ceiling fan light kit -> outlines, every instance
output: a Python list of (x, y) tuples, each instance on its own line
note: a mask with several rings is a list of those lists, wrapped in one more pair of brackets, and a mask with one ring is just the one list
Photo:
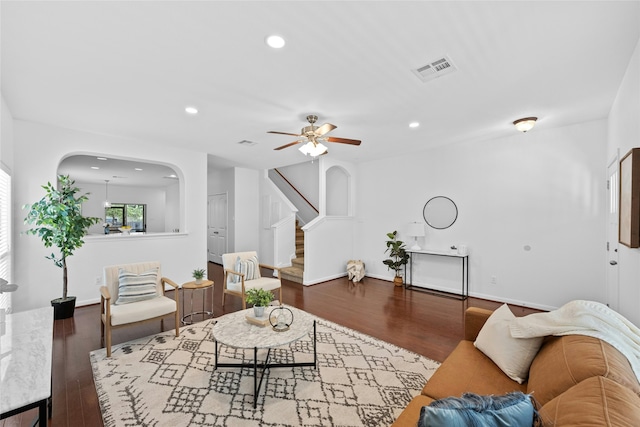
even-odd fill
[(360, 145), (362, 141), (353, 139), (324, 136), (335, 129), (335, 125), (328, 123), (318, 126), (314, 126), (318, 118), (316, 115), (308, 115), (306, 118), (310, 125), (302, 128), (300, 134), (276, 131), (267, 131), (269, 133), (294, 136), (302, 138), (295, 141), (276, 148), (273, 150), (279, 150), (302, 143), (306, 143), (298, 149), (304, 154), (316, 157), (327, 153), (327, 147), (321, 142), (328, 142), (355, 145)]
[(315, 144), (311, 141), (298, 148), (303, 154), (308, 155), (315, 157), (322, 155), (326, 153), (328, 149), (327, 147), (320, 143)]

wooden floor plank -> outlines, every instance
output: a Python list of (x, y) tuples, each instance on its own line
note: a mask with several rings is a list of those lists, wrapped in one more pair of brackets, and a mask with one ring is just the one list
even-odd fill
[[(391, 282), (365, 277), (360, 283), (354, 284), (344, 277), (312, 286), (306, 286), (283, 280), (283, 302), (328, 320), (359, 331), (438, 361), (444, 360), (463, 336), (463, 319), (466, 308), (470, 306), (496, 309), (501, 303), (472, 298), (462, 301), (396, 287)], [(103, 425), (89, 359), (89, 352), (100, 347), (100, 314), (98, 305), (77, 307), (73, 318), (55, 321), (53, 353), (53, 418), (49, 421), (52, 426), (94, 427)], [(221, 306), (223, 273), (220, 265), (209, 263), (207, 277), (215, 282), (213, 290), (206, 293), (206, 306), (210, 308), (213, 297), (214, 316), (218, 316), (241, 309), (240, 297), (227, 296), (225, 307)], [(113, 330), (113, 343), (116, 344), (161, 332), (160, 322), (150, 322)], [(37, 414), (35, 409), (1, 421), (0, 427), (28, 426)], [(514, 315), (525, 315), (538, 310), (513, 306)], [(202, 307), (201, 292), (194, 294), (194, 307)], [(166, 318), (164, 330), (170, 330), (176, 326), (171, 318)], [(173, 292), (167, 292), (168, 296), (173, 297)], [(271, 274), (265, 270), (262, 274)]]

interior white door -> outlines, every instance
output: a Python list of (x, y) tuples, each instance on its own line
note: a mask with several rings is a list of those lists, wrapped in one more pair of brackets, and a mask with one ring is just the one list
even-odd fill
[(227, 193), (208, 196), (208, 234), (207, 238), (208, 256), (208, 261), (220, 264), (222, 264), (222, 255), (227, 252)]
[(608, 214), (607, 221), (607, 247), (606, 272), (607, 302), (608, 306), (615, 310), (619, 310), (619, 279), (618, 256), (618, 224), (619, 220), (618, 216), (619, 206), (619, 172), (618, 159), (617, 157), (608, 165), (608, 179), (607, 183), (608, 195), (608, 203), (607, 210)]

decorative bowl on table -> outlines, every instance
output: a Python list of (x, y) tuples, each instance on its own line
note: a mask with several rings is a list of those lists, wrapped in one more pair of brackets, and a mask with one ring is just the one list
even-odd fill
[(131, 227), (129, 226), (122, 226), (124, 227), (119, 227), (119, 229), (123, 235), (129, 235), (131, 231)]

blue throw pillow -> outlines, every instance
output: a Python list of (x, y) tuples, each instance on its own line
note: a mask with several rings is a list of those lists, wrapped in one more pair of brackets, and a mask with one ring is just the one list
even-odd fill
[(483, 396), (472, 393), (464, 393), (461, 398), (451, 397), (434, 401), (428, 406), (424, 406), (421, 411), (418, 427), (531, 427), (534, 423), (534, 417), (537, 415), (529, 395), (521, 392), (514, 392), (503, 396)]

